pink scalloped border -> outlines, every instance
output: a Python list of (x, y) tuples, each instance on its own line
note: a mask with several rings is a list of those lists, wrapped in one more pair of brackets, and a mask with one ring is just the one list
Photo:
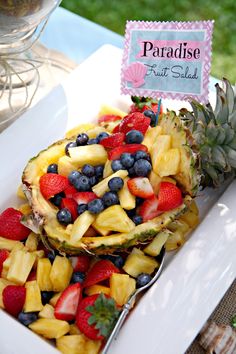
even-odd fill
[(170, 98), (174, 100), (188, 100), (191, 98), (196, 100), (202, 103), (208, 103), (209, 85), (209, 80), (211, 65), (212, 43), (212, 35), (214, 23), (214, 20), (209, 20), (207, 21), (179, 22), (160, 22), (138, 21), (127, 21), (126, 26), (125, 37), (125, 41), (122, 61), (121, 74), (121, 93), (126, 94), (133, 95), (137, 95), (137, 90), (125, 87), (124, 72), (125, 68), (128, 64), (129, 43), (131, 38), (130, 31), (134, 29), (163, 30), (169, 30), (167, 29), (176, 30), (206, 30), (206, 39), (205, 37), (206, 45), (205, 58), (203, 62), (203, 70), (202, 89), (200, 95), (193, 95), (180, 93), (176, 93), (155, 91), (147, 89), (139, 89), (139, 96), (149, 96), (154, 98), (159, 97), (166, 98)]

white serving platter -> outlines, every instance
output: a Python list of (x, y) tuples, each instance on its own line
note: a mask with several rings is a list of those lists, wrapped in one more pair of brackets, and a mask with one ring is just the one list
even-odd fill
[[(201, 214), (202, 221), (186, 243), (174, 256), (169, 257), (163, 272), (157, 283), (145, 294), (139, 303), (134, 309), (123, 327), (117, 340), (110, 349), (110, 353), (115, 354), (135, 353), (140, 354), (183, 354), (186, 350), (222, 297), (236, 276), (236, 180), (220, 189), (204, 191), (197, 199)], [(20, 182), (22, 170), (30, 158), (56, 140), (61, 138), (68, 129), (80, 123), (95, 120), (100, 107), (104, 103), (116, 106), (121, 109), (126, 110), (131, 101), (128, 97), (120, 96), (120, 70), (122, 51), (115, 47), (107, 45), (102, 47), (74, 71), (63, 84), (59, 86), (32, 108), (0, 135), (1, 166), (0, 175), (0, 212), (10, 206), (15, 206), (18, 202), (16, 198), (16, 190)], [(52, 346), (0, 310), (0, 354), (40, 354), (59, 353)], [(175, 101), (164, 102), (168, 107), (176, 110), (183, 106), (183, 103)]]

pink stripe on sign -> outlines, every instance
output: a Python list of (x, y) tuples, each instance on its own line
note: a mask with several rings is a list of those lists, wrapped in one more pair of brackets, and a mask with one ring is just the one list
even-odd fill
[(204, 56), (204, 50), (205, 42), (201, 41), (175, 40), (145, 40), (139, 38), (138, 43), (140, 47), (140, 50), (136, 56), (136, 58), (163, 59), (173, 60), (190, 61), (199, 61), (203, 60)]

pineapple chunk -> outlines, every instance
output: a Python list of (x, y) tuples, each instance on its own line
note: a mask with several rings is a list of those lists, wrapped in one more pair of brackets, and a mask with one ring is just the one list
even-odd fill
[(88, 296), (92, 295), (97, 294), (103, 293), (107, 295), (110, 295), (110, 288), (106, 287), (107, 286), (97, 285), (93, 285), (85, 289), (85, 294)]
[(86, 124), (81, 124), (77, 126), (66, 132), (66, 135), (65, 135), (67, 139), (71, 138), (81, 133), (84, 133), (89, 130), (94, 128), (95, 126), (94, 124), (90, 123), (84, 123)]
[(185, 239), (183, 235), (180, 231), (176, 230), (178, 231), (173, 232), (168, 238), (165, 244), (165, 247), (166, 251), (172, 251), (177, 249), (183, 245), (185, 241)]
[(32, 211), (30, 205), (27, 203), (23, 204), (18, 207), (18, 209), (22, 214), (26, 215), (31, 214)]
[(31, 252), (36, 251), (38, 246), (38, 237), (35, 233), (31, 232), (28, 237), (25, 244), (26, 248)]
[(107, 160), (104, 167), (103, 174), (103, 179), (104, 179), (109, 176), (113, 174), (113, 169), (112, 171), (111, 165), (112, 161), (108, 160)]
[(17, 197), (24, 200), (28, 200), (27, 199), (24, 193), (22, 188), (22, 184), (18, 186), (17, 193)]
[(199, 216), (195, 214), (196, 213), (190, 210), (187, 211), (187, 212), (182, 215), (179, 219), (182, 223), (182, 221), (188, 224), (188, 226), (192, 229), (196, 227), (199, 223)]
[(5, 279), (1, 278), (0, 279), (0, 308), (4, 308), (4, 306), (2, 298), (2, 293), (5, 287), (9, 285), (13, 285), (15, 284)]
[(101, 197), (103, 196), (105, 192), (109, 191), (108, 183), (110, 179), (114, 178), (115, 177), (119, 177), (123, 179), (128, 176), (128, 171), (124, 170), (120, 170), (116, 172), (104, 179), (100, 182), (99, 183), (92, 187), (93, 192), (99, 197)]
[(166, 242), (168, 238), (171, 233), (167, 230), (165, 231), (159, 232), (155, 238), (152, 241), (144, 250), (145, 253), (151, 256), (153, 256), (155, 257), (159, 255), (163, 246)]
[(156, 165), (155, 172), (161, 177), (178, 174), (177, 173), (179, 172), (180, 160), (180, 152), (178, 148), (172, 148), (167, 151), (163, 152), (160, 156), (158, 160), (158, 164)]
[(101, 341), (94, 341), (89, 339), (82, 334), (75, 334), (71, 335), (67, 335), (57, 339), (56, 344), (57, 348), (64, 354), (98, 354), (101, 345)]
[(191, 211), (197, 215), (199, 215), (199, 210), (197, 205), (194, 199), (192, 202), (193, 203), (191, 203), (189, 208), (190, 210)]
[(176, 220), (174, 221), (168, 225), (168, 229), (173, 232), (178, 231), (184, 235), (184, 236), (188, 233), (189, 229), (190, 229), (188, 224), (182, 220)]
[(101, 346), (102, 342), (97, 340), (91, 340), (87, 338), (84, 336), (86, 340), (86, 347), (85, 345), (86, 350), (85, 353), (88, 354), (98, 354), (100, 351)]
[(152, 187), (155, 195), (157, 195), (159, 193), (160, 185), (161, 181), (162, 181), (161, 177), (156, 174), (152, 169), (149, 176), (149, 180)]
[(37, 271), (37, 282), (41, 291), (51, 291), (53, 290), (53, 286), (50, 277), (51, 267), (52, 269), (51, 263), (48, 258), (42, 258), (38, 260)]
[(17, 241), (8, 239), (1, 237), (0, 238), (0, 249), (5, 249), (9, 251), (12, 251), (15, 246), (20, 247), (22, 246), (20, 245), (24, 245), (19, 241)]
[(126, 274), (115, 274), (114, 272), (110, 278), (110, 290), (111, 288), (110, 294), (113, 299), (114, 297), (114, 299), (119, 306), (123, 306), (134, 292), (136, 288), (136, 281), (128, 275)]
[(159, 160), (162, 154), (167, 151), (171, 148), (171, 136), (169, 135), (159, 135), (156, 140), (156, 141), (151, 150), (151, 157), (153, 169), (156, 174), (160, 174), (158, 172), (158, 168)]
[(159, 265), (157, 261), (155, 259), (145, 255), (141, 250), (142, 254), (136, 252), (136, 253), (132, 251), (129, 256), (128, 256), (124, 265), (123, 268), (127, 274), (131, 275), (132, 277), (136, 278), (139, 274), (144, 273), (152, 274), (154, 271)]
[(26, 281), (31, 271), (36, 259), (36, 255), (33, 254), (29, 252), (25, 252), (24, 250), (17, 250), (14, 252), (15, 253), (10, 255), (11, 261), (7, 277), (8, 280), (17, 283), (15, 284), (23, 285)]
[(103, 236), (107, 236), (110, 232), (110, 231), (102, 227), (96, 223), (96, 219), (93, 224), (92, 225), (92, 226), (99, 234)]
[(39, 318), (44, 318), (51, 319), (55, 318), (54, 313), (54, 307), (52, 305), (48, 304), (46, 304), (43, 308), (39, 313), (39, 315), (38, 313)]
[(73, 270), (71, 263), (68, 258), (64, 257), (56, 256), (56, 257), (52, 265), (51, 271), (50, 274), (50, 278), (53, 286), (53, 290), (57, 292), (61, 292), (62, 291), (69, 285)]
[(130, 232), (136, 226), (133, 222), (127, 215), (120, 205), (114, 205), (110, 207), (109, 207), (99, 214), (96, 219), (96, 224), (101, 227), (110, 231), (126, 232)]
[(155, 127), (151, 128), (150, 127), (147, 131), (144, 137), (142, 144), (147, 146), (148, 150), (149, 151), (150, 151), (156, 141), (157, 137), (161, 134), (162, 134), (162, 127), (158, 126)]
[(90, 164), (94, 166), (100, 164), (104, 164), (107, 160), (107, 153), (105, 149), (102, 145), (96, 144), (92, 145), (80, 146), (73, 148), (69, 148), (69, 152), (71, 159), (73, 163), (77, 163), (77, 168), (81, 167), (86, 164)]
[(69, 334), (73, 335), (76, 334), (81, 334), (80, 330), (79, 329), (76, 324), (72, 324), (71, 323), (70, 328)]
[(28, 281), (30, 282), (26, 282), (25, 286), (26, 288), (26, 297), (24, 307), (24, 311), (27, 312), (33, 312), (40, 311), (43, 309), (43, 305), (41, 299), (41, 294), (40, 289), (36, 281)]
[(58, 163), (58, 172), (59, 174), (67, 177), (73, 170), (77, 170), (77, 164), (73, 163), (71, 158), (68, 156), (63, 156), (59, 158)]
[(34, 322), (29, 325), (29, 328), (36, 333), (41, 335), (49, 339), (56, 339), (61, 337), (67, 333), (68, 333), (70, 328), (69, 324), (65, 321), (54, 319), (45, 319), (41, 318)]
[(115, 120), (117, 121), (105, 122), (99, 123), (99, 125), (105, 128), (107, 132), (112, 133), (115, 127), (120, 124), (121, 120)]
[(96, 136), (100, 133), (104, 132), (105, 130), (105, 128), (99, 126), (95, 126), (95, 127), (87, 131), (86, 133), (89, 137), (90, 139), (92, 138), (96, 138)]
[(107, 105), (102, 105), (99, 112), (98, 117), (102, 117), (101, 116), (110, 114), (120, 116), (122, 118), (126, 116), (127, 114), (127, 113), (115, 107)]
[(78, 216), (73, 225), (71, 232), (71, 243), (74, 244), (80, 240), (88, 229), (93, 223), (95, 220), (95, 216), (90, 213), (87, 211), (85, 211), (85, 212)]
[(118, 192), (118, 196), (120, 201), (120, 204), (123, 209), (129, 210), (134, 209), (136, 205), (136, 201), (135, 197), (129, 190), (128, 186), (127, 185), (127, 181), (130, 179), (127, 177), (125, 178), (124, 179), (124, 185), (122, 189)]
[(62, 293), (63, 292), (59, 292), (57, 293), (49, 300), (49, 304), (53, 306), (54, 308), (58, 300)]

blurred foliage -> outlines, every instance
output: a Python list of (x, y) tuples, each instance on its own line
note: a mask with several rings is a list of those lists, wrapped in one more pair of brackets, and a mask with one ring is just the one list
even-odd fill
[(236, 22), (235, 18), (236, 12), (236, 0), (193, 0), (195, 1), (187, 0), (170, 1), (162, 0), (123, 0), (119, 1), (113, 0), (63, 0), (61, 5), (65, 8), (106, 27), (124, 36), (126, 19), (127, 20), (172, 21), (170, 20), (180, 21), (205, 20), (211, 19), (215, 20), (213, 39), (213, 53), (211, 74), (217, 78), (227, 77), (232, 83), (236, 82)]

